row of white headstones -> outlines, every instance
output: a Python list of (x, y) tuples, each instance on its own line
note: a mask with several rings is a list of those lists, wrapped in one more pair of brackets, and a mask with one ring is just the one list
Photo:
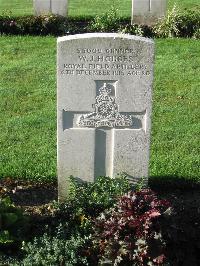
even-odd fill
[[(166, 12), (167, 6), (167, 0), (132, 0), (132, 23), (142, 23), (154, 21), (164, 16)], [(39, 15), (51, 13), (53, 14), (57, 14), (63, 16), (67, 16), (68, 10), (68, 0), (33, 0), (34, 6), (34, 11), (35, 15)]]

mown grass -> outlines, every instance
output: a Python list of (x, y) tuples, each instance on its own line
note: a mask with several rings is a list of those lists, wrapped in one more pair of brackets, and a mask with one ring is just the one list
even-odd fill
[(1, 131), (0, 144), (1, 148), (0, 163), (0, 176), (31, 177), (44, 177), (51, 178), (56, 175), (56, 106), (55, 97), (56, 99), (56, 79), (55, 75), (56, 63), (56, 41), (54, 38), (28, 37), (0, 37), (1, 48), (0, 51), (1, 58), (0, 62), (1, 66), (1, 74), (0, 87), (1, 93), (0, 108), (1, 112), (0, 117)]
[(154, 93), (153, 118), (152, 130), (151, 163), (151, 175), (156, 176), (167, 176), (200, 179), (199, 170), (200, 163), (199, 150), (199, 141), (200, 123), (199, 106), (200, 92), (199, 88), (200, 80), (200, 43), (198, 40), (184, 39), (170, 39), (166, 40), (156, 40), (156, 55)]
[[(53, 180), (56, 176), (56, 39), (52, 37), (9, 37), (1, 36), (0, 41), (0, 114), (0, 126), (1, 130), (0, 137), (0, 177), (9, 176), (19, 178), (43, 179)], [(199, 90), (200, 78), (199, 74), (200, 68), (200, 42), (192, 39), (158, 39), (156, 43), (156, 54), (152, 134), (150, 175), (156, 178), (163, 176), (179, 177), (189, 180), (200, 180), (199, 172), (198, 139), (199, 141), (200, 120), (198, 107), (200, 94)]]
[[(119, 11), (120, 16), (124, 16), (127, 17), (131, 16), (131, 4), (132, 0), (100, 0), (102, 1), (96, 0), (69, 0), (69, 16), (75, 17), (78, 16), (92, 16), (99, 15), (106, 12), (110, 10), (111, 6), (115, 6)], [(23, 15), (29, 15), (33, 14), (33, 7), (32, 0), (0, 0), (0, 14), (12, 12), (12, 15), (20, 16)], [(182, 9), (185, 8), (191, 8), (196, 6), (200, 6), (199, 0), (168, 0), (168, 8), (171, 9), (175, 3)]]

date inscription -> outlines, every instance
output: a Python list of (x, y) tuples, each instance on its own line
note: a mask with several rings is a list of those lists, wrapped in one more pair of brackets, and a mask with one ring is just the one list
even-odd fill
[(75, 61), (79, 63), (74, 63), (68, 62), (64, 63), (61, 72), (62, 75), (73, 75), (82, 76), (80, 75), (92, 76), (96, 75), (101, 76), (111, 76), (109, 75), (118, 76), (147, 76), (151, 74), (151, 70), (149, 69), (147, 65), (143, 64), (137, 63), (137, 56), (138, 52), (133, 49), (127, 48), (115, 48), (117, 49), (109, 48), (103, 49), (95, 48), (91, 49), (87, 48), (76, 48), (76, 57)]

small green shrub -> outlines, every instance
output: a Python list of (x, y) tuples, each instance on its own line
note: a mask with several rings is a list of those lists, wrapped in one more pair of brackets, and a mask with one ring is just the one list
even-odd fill
[(130, 190), (131, 186), (126, 177), (122, 175), (113, 179), (109, 177), (98, 177), (96, 181), (92, 183), (85, 182), (81, 183), (71, 176), (70, 179), (70, 191), (68, 199), (63, 203), (54, 203), (53, 209), (57, 220), (60, 224), (67, 221), (67, 226), (68, 230), (65, 232), (65, 236), (68, 237), (78, 232), (83, 235), (87, 235), (91, 234), (92, 230), (92, 222), (93, 218), (98, 216), (101, 212), (113, 206), (119, 197)]
[(97, 178), (94, 183), (80, 183), (75, 180), (72, 176), (71, 179), (71, 184), (69, 200), (73, 205), (75, 205), (77, 210), (79, 209), (78, 213), (83, 214), (87, 216), (96, 217), (99, 213), (108, 208), (112, 207), (116, 201), (118, 197), (129, 191), (131, 187), (126, 177), (122, 175), (115, 178), (106, 177), (102, 176)]
[(45, 266), (48, 265), (56, 266), (56, 265), (60, 266), (85, 265), (89, 265), (88, 262), (85, 251), (86, 251), (87, 247), (91, 241), (90, 241), (89, 237), (83, 237), (79, 235), (73, 236), (72, 235), (70, 239), (66, 239), (60, 236), (59, 231), (56, 236), (51, 236), (46, 233), (42, 236), (34, 239), (33, 243), (30, 242), (23, 245), (23, 250), (26, 254), (24, 259), (18, 264), (13, 264), (13, 266), (16, 265), (30, 266), (35, 265)]
[(24, 237), (25, 229), (27, 225), (27, 217), (24, 216), (22, 211), (18, 208), (17, 208), (12, 204), (10, 199), (8, 197), (4, 198), (1, 198), (0, 201), (0, 247), (7, 247), (14, 244), (20, 243), (20, 242)]
[(192, 37), (200, 26), (200, 10), (188, 10), (180, 11), (175, 5), (172, 10), (169, 11), (164, 19), (158, 22), (158, 23), (154, 28), (155, 35), (158, 37)]
[(118, 31), (118, 30), (120, 26), (120, 21), (119, 17), (117, 13), (117, 9), (116, 9), (113, 7), (112, 6), (110, 11), (105, 13), (100, 16), (96, 16), (92, 22), (90, 23), (89, 28), (88, 26), (89, 31), (94, 32), (114, 32)]
[(175, 5), (172, 10), (168, 11), (168, 12), (166, 16), (163, 20), (158, 22), (154, 29), (154, 32), (161, 37), (174, 37), (179, 35), (179, 24), (183, 23), (182, 22), (182, 18), (181, 18), (179, 9), (178, 9)]
[(135, 192), (130, 192), (120, 198), (115, 207), (103, 212), (95, 221), (93, 241), (100, 249), (101, 261), (111, 261), (111, 265), (138, 265), (142, 266), (147, 265), (163, 265), (165, 258), (164, 249), (165, 251), (165, 244), (163, 241), (161, 232), (160, 219), (164, 214), (165, 211), (169, 208), (169, 204), (167, 201), (158, 199), (155, 193), (147, 189)]

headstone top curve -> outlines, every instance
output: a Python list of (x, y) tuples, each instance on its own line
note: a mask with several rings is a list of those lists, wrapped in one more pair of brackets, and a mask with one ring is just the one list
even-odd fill
[(104, 38), (123, 39), (139, 41), (148, 43), (153, 44), (155, 44), (154, 43), (153, 39), (142, 37), (134, 35), (127, 34), (115, 33), (83, 33), (85, 34), (80, 34), (70, 35), (59, 37), (57, 39), (57, 43), (64, 42), (64, 41), (80, 39), (97, 38)]

